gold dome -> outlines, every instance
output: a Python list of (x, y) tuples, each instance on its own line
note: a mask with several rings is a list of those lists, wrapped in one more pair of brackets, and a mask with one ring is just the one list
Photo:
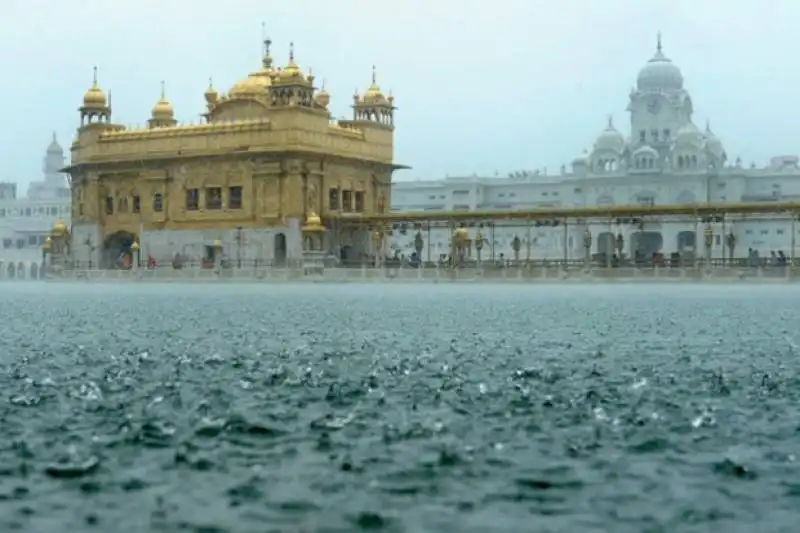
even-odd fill
[(376, 69), (373, 64), (372, 82), (363, 96), (362, 100), (365, 102), (372, 102), (381, 101), (385, 99), (385, 97), (376, 81)]
[(207, 101), (212, 102), (216, 100), (218, 96), (217, 92), (213, 86), (213, 80), (209, 77), (209, 83), (208, 87), (205, 92), (204, 95)]
[(83, 106), (89, 108), (105, 107), (107, 103), (106, 95), (105, 94), (100, 87), (98, 83), (97, 72), (97, 67), (94, 66), (93, 83), (89, 90), (85, 94), (83, 98)]
[(296, 78), (304, 78), (304, 74), (296, 63), (294, 57), (294, 46), (293, 41), (290, 45), (289, 63), (280, 71), (280, 80), (288, 80)]
[(453, 236), (457, 239), (460, 240), (464, 240), (469, 239), (469, 233), (467, 229), (463, 227), (459, 228), (457, 228), (454, 232)]
[(312, 211), (308, 214), (307, 219), (307, 225), (310, 226), (320, 226), (322, 225), (321, 218), (314, 212)]
[(246, 78), (236, 83), (229, 92), (229, 96), (266, 96), (268, 89), (271, 85), (271, 80), (272, 74), (264, 69), (251, 74)]
[(66, 234), (68, 230), (67, 226), (63, 221), (59, 221), (53, 226), (52, 230), (52, 234), (56, 236), (62, 236)]
[(152, 117), (158, 119), (172, 119), (174, 115), (174, 109), (171, 103), (165, 98), (165, 85), (163, 81), (161, 83), (161, 94), (160, 98), (152, 110)]
[(323, 85), (320, 91), (316, 92), (315, 99), (317, 104), (323, 107), (327, 107), (330, 102), (330, 95), (325, 89), (325, 84), (323, 80)]

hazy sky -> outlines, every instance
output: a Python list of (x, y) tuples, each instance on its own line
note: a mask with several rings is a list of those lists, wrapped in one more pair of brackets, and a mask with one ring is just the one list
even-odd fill
[(91, 83), (92, 65), (99, 65), (101, 88), (113, 90), (114, 122), (142, 125), (158, 97), (162, 78), (180, 121), (197, 121), (204, 105), (202, 94), (211, 75), (218, 90), (224, 90), (260, 66), (262, 20), (273, 43), (273, 55), (280, 66), (286, 63), (289, 42), (294, 40), (297, 63), (326, 80), (335, 116), (349, 115), (352, 91), (369, 85), (372, 64), (377, 64), (379, 84), (396, 95), (396, 160), (414, 169), (396, 173), (396, 179), (434, 178), (449, 175), (485, 174), (546, 167), (552, 172), (591, 145), (611, 112), (619, 128), (628, 134), (627, 97), (637, 73), (654, 52), (656, 32), (662, 31), (665, 54), (681, 67), (695, 106), (695, 123), (702, 127), (708, 117), (730, 156), (763, 163), (774, 154), (800, 154), (800, 122), (798, 115), (800, 2), (741, 0), (672, 0), (661, 2), (634, 0), (406, 0), (391, 2), (376, 0), (234, 0), (211, 2), (192, 0), (4, 0), (0, 24), (0, 67), (6, 76), (6, 126), (0, 130), (3, 165), (0, 178), (27, 182), (39, 176), (43, 152), (54, 129), (66, 150), (74, 135), (82, 96)]

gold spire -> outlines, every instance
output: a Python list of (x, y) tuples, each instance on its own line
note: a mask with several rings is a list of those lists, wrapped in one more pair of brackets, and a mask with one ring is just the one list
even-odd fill
[(270, 38), (266, 34), (266, 26), (264, 22), (262, 22), (262, 44), (263, 48), (262, 53), (262, 65), (263, 69), (272, 69), (273, 60), (270, 53), (270, 49), (272, 42)]
[(99, 85), (98, 80), (98, 70), (97, 66), (93, 66), (93, 82), (91, 87), (85, 94), (83, 100), (83, 106), (87, 108), (101, 108), (106, 107), (107, 101), (106, 97)]

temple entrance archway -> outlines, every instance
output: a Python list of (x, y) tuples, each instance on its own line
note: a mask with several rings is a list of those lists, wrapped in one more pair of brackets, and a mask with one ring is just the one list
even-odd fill
[(285, 266), (287, 255), (287, 243), (285, 234), (281, 233), (277, 233), (274, 238), (274, 254), (273, 254), (275, 266)]
[(131, 246), (136, 240), (136, 236), (132, 233), (125, 231), (118, 231), (108, 236), (104, 241), (101, 256), (101, 268), (109, 269), (114, 268), (126, 268), (131, 265), (132, 255)]
[(6, 273), (6, 277), (9, 279), (15, 279), (16, 275), (16, 268), (14, 263), (9, 263), (7, 267)]
[(649, 261), (655, 253), (660, 253), (663, 246), (663, 237), (660, 232), (646, 231), (634, 232), (631, 238), (631, 252), (634, 256), (640, 258), (640, 260)]
[(598, 235), (597, 244), (597, 252), (601, 254), (607, 254), (610, 258), (615, 252), (615, 237), (613, 233), (609, 232), (603, 232)]
[(39, 279), (39, 269), (37, 263), (32, 263), (30, 266), (30, 279), (35, 280)]
[(26, 277), (26, 270), (24, 264), (25, 263), (19, 262), (16, 267), (16, 275), (17, 279), (22, 279), (23, 281)]
[(357, 258), (351, 245), (345, 245), (340, 248), (340, 260), (342, 264), (347, 264), (350, 262), (354, 262)]

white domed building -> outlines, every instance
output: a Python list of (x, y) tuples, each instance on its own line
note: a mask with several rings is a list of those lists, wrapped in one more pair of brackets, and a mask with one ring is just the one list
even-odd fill
[[(693, 121), (694, 105), (680, 68), (665, 53), (659, 35), (654, 54), (637, 73), (635, 86), (628, 95), (629, 133), (618, 130), (610, 116), (590, 148), (554, 174), (543, 170), (490, 177), (472, 176), (393, 184), (392, 200), (395, 211), (460, 211), (502, 209), (558, 208), (641, 204), (647, 206), (668, 204), (764, 202), (800, 200), (800, 170), (797, 156), (775, 156), (764, 168), (743, 168), (740, 159), (730, 160), (722, 142), (707, 122), (703, 130)], [(615, 251), (616, 235), (622, 234), (625, 244), (624, 254), (640, 253), (647, 256), (653, 253), (700, 252), (703, 227), (687, 221), (647, 221), (643, 227), (626, 224), (592, 227), (592, 253)], [(582, 227), (560, 228), (536, 227), (530, 230), (517, 227), (497, 225), (484, 247), (483, 257), (513, 257), (511, 244), (516, 236), (523, 240), (523, 259), (530, 250), (532, 258), (580, 259), (584, 256)], [(743, 257), (752, 249), (763, 256), (779, 250), (792, 257), (792, 233), (800, 236), (792, 222), (752, 219), (713, 225), (714, 238), (712, 256), (720, 258), (727, 253), (724, 236), (732, 231), (736, 237), (735, 256)], [(447, 231), (432, 232), (421, 256), (434, 259), (449, 252)], [(401, 255), (413, 252), (413, 231), (395, 232), (393, 248)]]
[(0, 182), (0, 281), (9, 280), (31, 280), (40, 278), (42, 259), (42, 246), (56, 224), (62, 224), (68, 227), (71, 213), (71, 197), (69, 185), (64, 175), (60, 171), (65, 165), (64, 152), (54, 134), (43, 159), (43, 178), (31, 182), (25, 197), (18, 196), (16, 182)]

